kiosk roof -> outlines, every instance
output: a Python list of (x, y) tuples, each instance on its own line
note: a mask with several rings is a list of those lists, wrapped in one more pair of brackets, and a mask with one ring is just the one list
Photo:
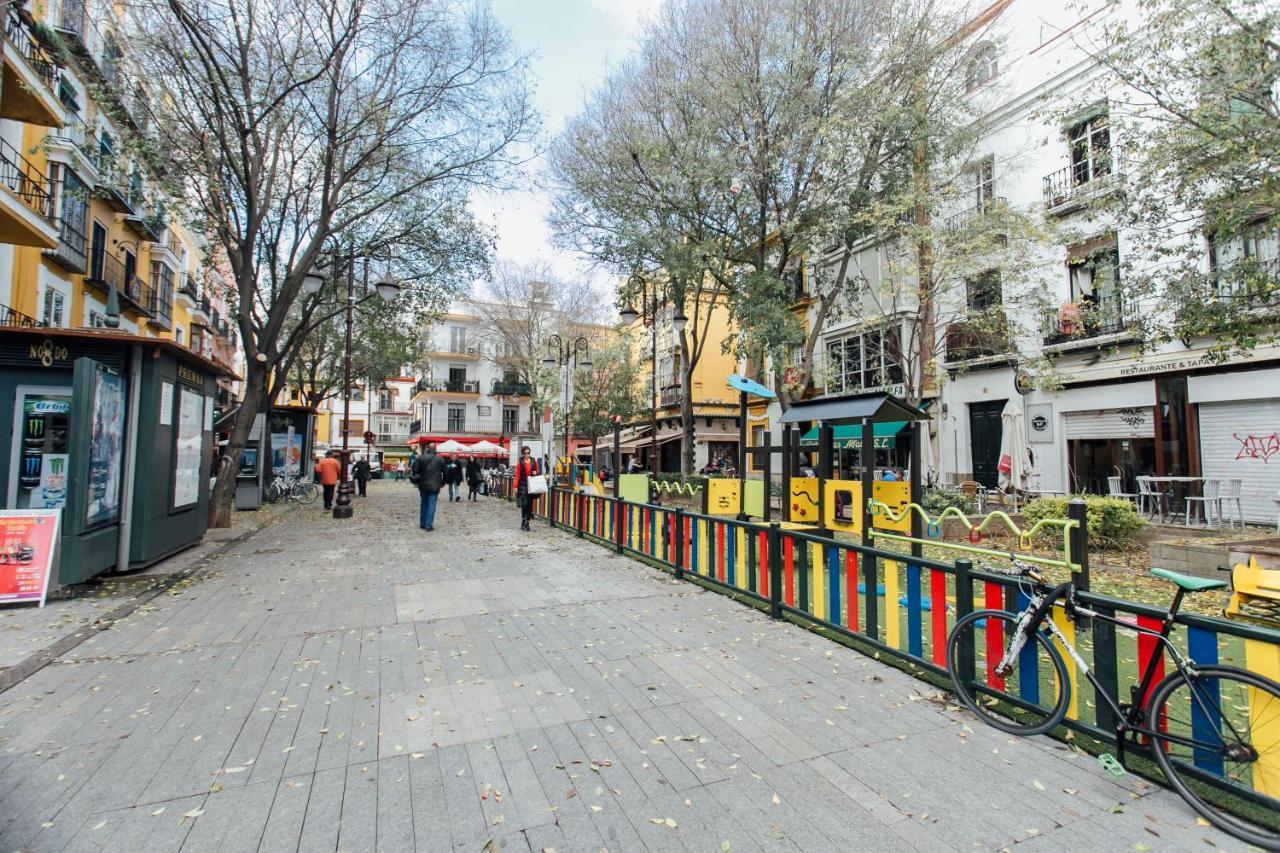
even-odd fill
[(927, 420), (928, 416), (924, 411), (893, 395), (882, 393), (875, 393), (813, 399), (793, 404), (778, 420), (782, 423), (792, 423), (808, 421), (820, 421), (833, 424), (854, 423), (867, 419), (877, 422), (910, 421)]

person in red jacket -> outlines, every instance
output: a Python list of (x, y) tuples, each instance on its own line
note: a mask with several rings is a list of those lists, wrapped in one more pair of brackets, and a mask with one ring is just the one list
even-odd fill
[(513, 482), (517, 502), (520, 507), (521, 515), (521, 530), (529, 531), (534, 497), (528, 494), (528, 478), (539, 474), (538, 462), (533, 458), (529, 447), (522, 447), (521, 456), (514, 469)]

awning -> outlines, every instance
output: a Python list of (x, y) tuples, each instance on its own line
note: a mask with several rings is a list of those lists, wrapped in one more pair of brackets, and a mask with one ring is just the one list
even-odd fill
[(864, 419), (870, 419), (877, 422), (888, 422), (918, 420), (928, 420), (928, 415), (918, 408), (895, 396), (881, 393), (825, 398), (818, 398), (793, 404), (779, 419), (779, 423), (793, 423), (807, 421), (824, 421), (834, 423), (856, 423)]
[[(861, 424), (841, 424), (833, 426), (833, 447), (856, 449), (861, 447)], [(886, 449), (895, 446), (895, 436), (908, 424), (904, 421), (873, 423), (874, 445), (877, 449)], [(819, 442), (819, 427), (815, 426), (803, 435), (800, 440), (801, 446), (816, 446)]]

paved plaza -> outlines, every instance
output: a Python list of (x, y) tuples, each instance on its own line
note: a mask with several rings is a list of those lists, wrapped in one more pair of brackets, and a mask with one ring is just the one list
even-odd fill
[[(1047, 738), (1016, 740), (981, 725), (927, 683), (822, 638), (540, 523), (519, 533), (515, 507), (494, 499), (443, 505), (433, 534), (416, 529), (416, 493), (406, 483), (374, 482), (351, 522), (335, 522), (315, 506), (298, 508), (207, 553), (193, 574), (79, 643), (0, 694), (0, 850), (151, 851), (643, 851), (1178, 850), (1241, 849), (1241, 845), (1205, 826), (1174, 794), (1133, 776), (1113, 780), (1094, 760)], [(42, 626), (77, 604), (54, 602)], [(0, 638), (30, 646), (0, 619)]]

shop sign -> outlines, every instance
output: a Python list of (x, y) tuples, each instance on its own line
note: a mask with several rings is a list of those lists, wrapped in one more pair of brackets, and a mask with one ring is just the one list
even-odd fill
[(19, 603), (33, 603), (44, 604), (53, 567), (61, 510), (24, 509), (20, 510), (0, 510), (0, 604)]
[(185, 365), (179, 364), (177, 367), (177, 377), (180, 381), (200, 387), (203, 387), (204, 381), (204, 376), (197, 371)]
[(85, 516), (85, 527), (91, 527), (116, 521), (121, 516), (122, 466), (124, 451), (125, 385), (124, 378), (109, 368), (99, 365), (95, 368), (91, 404), (91, 433), (88, 464), (88, 491)]
[(51, 339), (46, 339), (40, 343), (29, 345), (29, 359), (39, 362), (42, 367), (51, 367), (57, 362), (66, 362), (69, 357), (69, 349), (64, 345), (55, 344)]
[(1025, 404), (1025, 414), (1028, 436), (1028, 443), (1037, 444), (1053, 444), (1052, 403)]
[[(1222, 361), (1219, 355), (1210, 351), (1206, 345), (1176, 351), (1154, 352), (1138, 355), (1131, 352), (1118, 352), (1091, 364), (1073, 364), (1065, 354), (1056, 364), (1065, 385), (1114, 379), (1134, 379), (1166, 373), (1190, 371), (1220, 366)], [(1243, 362), (1259, 362), (1280, 358), (1280, 345), (1266, 344), (1254, 348), (1246, 359), (1232, 358), (1233, 366)]]

